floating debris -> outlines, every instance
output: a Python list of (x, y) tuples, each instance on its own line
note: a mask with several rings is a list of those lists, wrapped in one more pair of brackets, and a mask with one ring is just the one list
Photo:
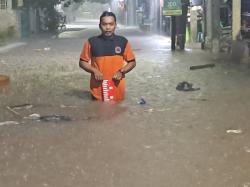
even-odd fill
[(47, 47), (43, 48), (44, 49), (40, 48), (35, 49), (33, 50), (39, 52), (42, 51), (48, 51), (52, 48), (48, 47)]
[(50, 49), (51, 48), (48, 47), (44, 48), (44, 51), (49, 51)]
[(211, 68), (215, 67), (215, 64), (207, 64), (203, 65), (200, 65), (192, 66), (191, 65), (190, 70), (194, 70), (207, 68)]
[(242, 132), (242, 130), (240, 129), (236, 129), (238, 130), (227, 130), (226, 132), (229, 134), (241, 134)]
[(185, 81), (178, 83), (177, 88), (176, 86), (176, 90), (181, 91), (196, 91), (201, 89), (199, 88), (193, 88), (193, 84)]
[(20, 123), (16, 121), (6, 121), (4, 122), (0, 122), (0, 126), (11, 125), (17, 125)]
[(153, 146), (149, 145), (144, 145), (145, 150), (146, 149), (149, 149)]
[(60, 105), (61, 108), (77, 108), (77, 106), (64, 105)]
[(39, 119), (40, 121), (47, 122), (52, 122), (67, 121), (71, 121), (71, 118), (67, 116), (59, 115), (49, 115), (47, 116), (40, 116)]
[(250, 187), (250, 183), (248, 182), (246, 183), (245, 184), (244, 182), (243, 187)]
[(151, 108), (143, 111), (151, 113), (155, 110), (153, 108)]
[(250, 153), (250, 148), (248, 147), (244, 147), (244, 149), (246, 153)]
[(18, 116), (21, 116), (21, 114), (20, 114), (8, 106), (6, 108), (11, 112)]
[(138, 103), (138, 104), (142, 105), (146, 104), (146, 100), (145, 99), (141, 97)]
[(35, 113), (28, 116), (29, 117), (24, 117), (24, 119), (38, 120), (39, 120), (41, 116), (39, 115), (41, 114), (37, 114)]
[(71, 121), (71, 118), (67, 116), (59, 115), (49, 115), (41, 116), (40, 114), (34, 113), (28, 116), (29, 117), (24, 117), (24, 119), (35, 120), (45, 122), (54, 122), (67, 121)]
[(195, 100), (200, 101), (208, 101), (208, 99), (202, 98), (192, 98), (188, 99), (190, 100), (197, 101)]
[(161, 76), (159, 75), (155, 75), (153, 76), (147, 76), (148, 79), (157, 78), (161, 78)]
[(29, 109), (33, 107), (33, 105), (29, 104), (22, 104), (20, 105), (8, 106), (12, 109), (18, 110), (23, 109)]

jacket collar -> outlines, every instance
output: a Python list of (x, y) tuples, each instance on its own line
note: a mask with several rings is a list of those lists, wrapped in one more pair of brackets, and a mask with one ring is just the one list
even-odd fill
[(115, 34), (113, 34), (110, 36), (106, 36), (103, 34), (102, 33), (99, 37), (105, 40), (109, 40), (113, 41), (115, 37)]

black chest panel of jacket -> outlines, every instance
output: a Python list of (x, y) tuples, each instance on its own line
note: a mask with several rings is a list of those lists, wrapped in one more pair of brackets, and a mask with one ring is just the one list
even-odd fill
[(91, 53), (92, 57), (96, 57), (109, 56), (121, 55), (121, 57), (124, 53), (128, 40), (124, 37), (116, 35), (114, 35), (111, 37), (105, 37), (101, 35), (100, 36), (96, 36), (89, 39), (89, 41), (91, 48)]

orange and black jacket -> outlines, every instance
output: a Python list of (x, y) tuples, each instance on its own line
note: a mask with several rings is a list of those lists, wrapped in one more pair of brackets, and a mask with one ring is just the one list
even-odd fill
[[(102, 73), (103, 73), (103, 80), (112, 80), (113, 75), (125, 65), (125, 61), (130, 62), (135, 61), (135, 57), (131, 45), (125, 37), (114, 35), (111, 37), (107, 37), (100, 35), (88, 39), (85, 43), (79, 60), (87, 62), (91, 61), (91, 65)], [(102, 100), (102, 95), (101, 86), (102, 82), (95, 80), (93, 73), (91, 76), (90, 83), (91, 94), (98, 100)], [(119, 84), (115, 84), (114, 97), (116, 101), (123, 100), (125, 95), (125, 80), (124, 78), (117, 83)]]

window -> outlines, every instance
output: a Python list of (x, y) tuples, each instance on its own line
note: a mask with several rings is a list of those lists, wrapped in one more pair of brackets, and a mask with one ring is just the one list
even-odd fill
[(7, 9), (7, 0), (0, 0), (0, 9)]

